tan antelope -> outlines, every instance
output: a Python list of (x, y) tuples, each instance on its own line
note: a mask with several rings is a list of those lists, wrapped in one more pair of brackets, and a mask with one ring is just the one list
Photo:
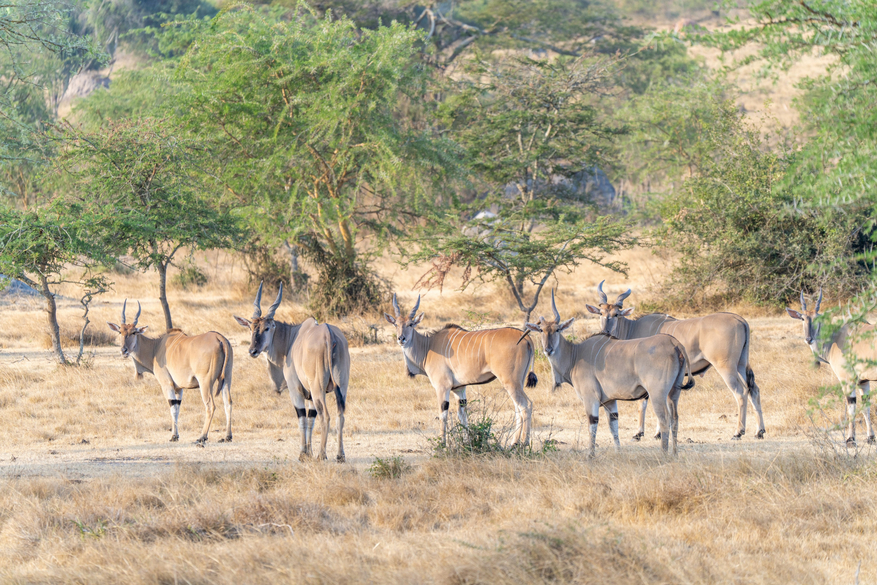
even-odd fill
[[(671, 442), (673, 455), (677, 455), (678, 403), (681, 391), (695, 386), (685, 347), (671, 335), (661, 334), (635, 340), (621, 341), (602, 331), (577, 344), (567, 340), (560, 334), (573, 323), (574, 318), (562, 321), (552, 293), (553, 322), (540, 317), (538, 324), (527, 323), (526, 328), (541, 333), (542, 345), (551, 366), (556, 387), (565, 382), (571, 384), (583, 404), (589, 419), (590, 431), (589, 455), (594, 456), (600, 407), (603, 406), (608, 416), (616, 451), (620, 450), (617, 400), (639, 400), (646, 396), (651, 397), (653, 409), (658, 419), (663, 451), (667, 451)], [(683, 385), (686, 373), (690, 381)]]
[(261, 282), (254, 303), (254, 311), (251, 321), (234, 315), (238, 323), (251, 331), (250, 357), (256, 358), (264, 352), (267, 358), (269, 373), (277, 392), (281, 392), (284, 386), (288, 389), (297, 415), (301, 437), (301, 450), (299, 459), (303, 461), (312, 456), (312, 434), (317, 415), (321, 422), (321, 443), (318, 459), (325, 461), (330, 419), (326, 404), (327, 391), (334, 394), (338, 411), (337, 435), (338, 441), (337, 462), (344, 462), (343, 429), (350, 370), (350, 357), (346, 338), (336, 326), (318, 323), (314, 318), (308, 318), (299, 324), (287, 324), (273, 319), (282, 299), (282, 282), (276, 299), (263, 318), (261, 310), (262, 283)]
[(208, 442), (208, 432), (215, 410), (214, 394), (222, 394), (226, 416), (226, 437), (219, 442), (232, 442), (231, 418), (232, 412), (231, 385), (232, 377), (233, 355), (229, 341), (219, 333), (211, 332), (189, 337), (178, 329), (172, 329), (157, 338), (150, 338), (143, 334), (148, 326), (136, 327), (142, 310), (139, 301), (137, 314), (132, 324), (126, 324), (125, 312), (127, 299), (124, 301), (121, 316), (121, 326), (107, 322), (110, 328), (121, 336), (121, 353), (123, 357), (132, 356), (135, 368), (135, 377), (140, 380), (145, 372), (153, 373), (167, 398), (172, 420), (172, 442), (179, 440), (178, 421), (183, 390), (199, 388), (205, 408), (205, 420), (201, 435), (195, 442), (201, 444)]
[(819, 296), (813, 308), (808, 311), (802, 290), (801, 295), (801, 312), (789, 308), (785, 309), (792, 318), (803, 321), (804, 339), (819, 362), (828, 364), (840, 382), (847, 401), (847, 443), (855, 444), (856, 387), (860, 388), (863, 396), (865, 422), (868, 435), (867, 441), (870, 445), (876, 441), (870, 418), (870, 406), (867, 398), (870, 391), (870, 384), (877, 380), (877, 341), (874, 337), (877, 332), (877, 326), (865, 323), (856, 324), (846, 323), (832, 335), (824, 340), (820, 338), (821, 323), (814, 323), (821, 305), (822, 293), (820, 288)]
[(532, 416), (532, 403), (524, 391), (524, 387), (536, 387), (537, 378), (532, 369), (535, 353), (531, 340), (522, 337), (522, 331), (510, 327), (476, 331), (468, 331), (456, 325), (450, 324), (433, 333), (424, 335), (414, 330), (425, 314), (416, 315), (420, 302), (420, 297), (407, 318), (403, 318), (394, 293), (393, 300), (395, 318), (385, 313), (386, 320), (396, 327), (397, 342), (402, 348), (407, 373), (410, 377), (426, 375), (435, 389), (440, 409), (442, 443), (446, 441), (450, 393), (454, 392), (458, 399), (458, 417), (462, 425), (468, 426), (466, 386), (485, 384), (497, 379), (510, 396), (515, 408), (515, 429), (513, 435), (513, 446), (528, 446)]
[[(630, 289), (618, 296), (614, 303), (610, 303), (602, 288), (604, 280), (598, 286), (600, 301), (598, 306), (586, 305), (587, 311), (601, 316), (602, 332), (612, 335), (622, 340), (638, 339), (661, 333), (671, 334), (684, 346), (690, 358), (690, 366), (695, 375), (703, 376), (710, 367), (714, 367), (732, 393), (738, 405), (738, 426), (731, 440), (739, 440), (745, 433), (746, 422), (747, 396), (757, 414), (758, 422), (757, 440), (764, 437), (765, 429), (760, 399), (760, 391), (755, 381), (754, 373), (749, 365), (750, 329), (746, 320), (740, 316), (732, 313), (715, 313), (701, 317), (679, 320), (662, 313), (644, 315), (635, 320), (626, 318), (632, 313), (633, 308), (623, 309), (623, 302), (631, 293)], [(639, 440), (644, 434), (644, 423), (648, 397), (642, 405), (639, 432), (633, 438)]]

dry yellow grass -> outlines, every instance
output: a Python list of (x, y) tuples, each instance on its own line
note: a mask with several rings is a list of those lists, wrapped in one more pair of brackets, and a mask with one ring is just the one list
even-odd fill
[[(0, 307), (0, 534), (0, 582), (176, 583), (373, 582), (509, 583), (530, 582), (754, 582), (853, 583), (860, 563), (859, 582), (877, 581), (877, 557), (869, 538), (877, 528), (874, 458), (867, 450), (854, 459), (834, 455), (837, 444), (808, 439), (807, 400), (833, 379), (826, 368), (815, 369), (796, 322), (784, 316), (746, 313), (752, 328), (752, 364), (762, 391), (768, 439), (731, 442), (736, 415), (733, 399), (716, 374), (708, 373), (680, 402), (680, 458), (662, 458), (657, 442), (633, 443), (639, 404), (621, 404), (622, 455), (614, 454), (605, 420), (598, 431), (598, 458), (586, 461), (582, 449), (587, 421), (570, 386), (550, 392), (545, 358), (536, 360), (540, 385), (532, 391), (536, 449), (549, 437), (559, 441), (559, 451), (536, 457), (431, 458), (428, 439), (436, 434), (438, 403), (428, 380), (404, 376), (401, 355), (379, 315), (352, 318), (338, 324), (350, 335), (363, 336), (354, 348), (345, 440), (348, 464), (297, 463), (298, 432), (290, 399), (270, 391), (264, 363), (239, 351), (249, 340), (230, 315), (249, 315), (253, 300), (240, 264), (220, 252), (197, 258), (212, 280), (203, 290), (169, 291), (176, 324), (192, 334), (214, 329), (229, 337), (237, 351), (232, 389), (235, 406), (234, 443), (194, 447), (203, 411), (196, 392), (185, 393), (181, 415), (181, 443), (168, 443), (170, 415), (153, 377), (135, 382), (130, 362), (122, 360), (115, 345), (94, 347), (86, 367), (64, 368), (53, 365), (42, 345), (44, 317), (38, 304)], [(590, 266), (560, 277), (558, 303), (562, 314), (584, 317), (583, 303), (593, 301), (596, 282), (609, 277), (612, 293), (633, 285), (632, 304), (646, 302), (667, 266), (643, 249), (623, 254), (632, 269), (627, 280)], [(519, 324), (520, 317), (501, 291), (486, 286), (472, 294), (449, 290), (424, 294), (427, 328), (451, 321)], [(140, 323), (160, 331), (162, 322), (153, 275), (118, 276), (115, 290), (95, 305), (90, 316), (96, 329), (118, 320), (122, 299), (140, 299), (144, 306)], [(513, 416), (501, 389), (494, 384), (469, 389), (474, 408), (488, 408), (505, 425)], [(410, 306), (418, 293), (409, 290), (421, 271), (402, 272), (388, 259), (378, 269), (399, 288), (402, 306)], [(368, 470), (375, 457), (398, 457), (411, 466), (399, 479), (374, 478)], [(60, 316), (65, 330), (78, 330), (80, 311), (74, 302), (63, 302)], [(287, 299), (278, 311), (278, 319), (301, 320), (304, 307)], [(573, 331), (579, 338), (596, 329), (597, 321), (581, 318)], [(370, 324), (378, 327), (379, 344), (365, 344)], [(539, 310), (551, 312), (546, 298)]]

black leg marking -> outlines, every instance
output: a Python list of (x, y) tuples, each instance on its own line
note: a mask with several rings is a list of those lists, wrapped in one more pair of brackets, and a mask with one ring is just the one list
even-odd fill
[(467, 399), (460, 399), (459, 402), (459, 407), (461, 408), (465, 408), (467, 404)]
[(448, 411), (449, 409), (450, 404), (449, 401), (443, 401), (441, 407), (442, 412)]
[(848, 396), (847, 399), (847, 403), (850, 404), (856, 404), (857, 400), (857, 397), (855, 396)]
[(336, 398), (336, 402), (339, 412), (343, 412), (346, 407), (346, 401), (343, 395), (339, 386), (335, 386), (334, 393)]
[(598, 424), (599, 417), (597, 416), (589, 415), (589, 423), (592, 424)]
[(317, 411), (313, 409), (312, 409), (308, 411), (307, 416), (310, 418), (315, 418), (317, 415)]
[(610, 414), (610, 421), (617, 421), (618, 419), (618, 414), (617, 412), (613, 412), (611, 413)]
[(178, 406), (181, 404), (181, 400), (177, 399), (176, 400), (168, 399), (168, 403), (170, 407), (177, 406)]
[(306, 416), (306, 409), (296, 407), (295, 409), (298, 418), (301, 418)]

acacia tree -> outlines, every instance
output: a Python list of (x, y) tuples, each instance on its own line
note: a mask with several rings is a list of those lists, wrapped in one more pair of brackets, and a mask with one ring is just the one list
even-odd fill
[(467, 203), (456, 200), (454, 205), (439, 210), (419, 235), (420, 246), (408, 258), (415, 261), (433, 260), (433, 267), (421, 282), (428, 286), (441, 286), (453, 265), (464, 265), (463, 289), (476, 280), (499, 280), (506, 285), (527, 319), (537, 304), (543, 287), (558, 269), (570, 270), (585, 259), (620, 271), (623, 265), (604, 261), (605, 255), (631, 243), (625, 224), (610, 218), (597, 218), (579, 179), (597, 164), (610, 162), (614, 138), (621, 130), (605, 123), (593, 100), (605, 91), (618, 60), (614, 58), (558, 58), (552, 61), (514, 58), (497, 62), (475, 61), (467, 78), (456, 84), (455, 93), (439, 106), (439, 114), (453, 137), (467, 150), (467, 161), (475, 188), (487, 194)]
[(104, 278), (94, 270), (106, 265), (110, 257), (107, 249), (99, 239), (94, 237), (92, 227), (94, 219), (84, 207), (57, 200), (46, 206), (26, 211), (21, 211), (0, 205), (0, 273), (21, 280), (40, 292), (45, 299), (49, 332), (56, 359), (62, 366), (68, 363), (61, 345), (55, 297), (58, 285), (68, 283), (77, 284), (93, 290), (102, 290), (107, 286)]
[(122, 122), (110, 122), (90, 132), (82, 132), (66, 125), (66, 141), (58, 165), (74, 180), (68, 184), (74, 197), (92, 213), (91, 228), (106, 245), (121, 254), (130, 253), (140, 270), (156, 269), (159, 276), (159, 296), (168, 330), (173, 326), (166, 290), (167, 272), (180, 249), (209, 249), (233, 246), (241, 235), (236, 221), (228, 210), (216, 204), (216, 199), (202, 196), (205, 186), (199, 177), (196, 157), (204, 155), (196, 145), (173, 136), (162, 120), (147, 118)]
[(420, 100), (427, 73), (418, 61), (418, 32), (396, 23), (371, 30), (360, 30), (348, 19), (318, 18), (307, 11), (279, 21), (267, 13), (243, 7), (223, 13), (208, 24), (192, 22), (182, 25), (195, 28), (194, 42), (175, 71), (179, 98), (174, 111), (180, 122), (208, 142), (216, 164), (211, 170), (236, 203), (249, 206), (251, 224), (262, 240), (286, 241), (303, 254), (318, 271), (317, 283), (311, 290), (311, 309), (326, 315), (381, 303), (380, 288), (368, 268), (368, 252), (376, 248), (362, 246), (368, 236), (370, 245), (394, 235), (400, 217), (417, 216), (429, 183), (453, 164), (447, 143), (426, 130), (414, 129), (400, 113), (402, 105)]

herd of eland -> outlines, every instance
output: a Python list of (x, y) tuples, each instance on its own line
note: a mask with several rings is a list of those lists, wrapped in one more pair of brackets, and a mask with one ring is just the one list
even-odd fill
[[(714, 368), (731, 391), (738, 405), (737, 441), (745, 434), (747, 400), (758, 414), (758, 440), (766, 434), (759, 391), (749, 360), (751, 343), (749, 323), (737, 314), (723, 312), (681, 321), (661, 312), (630, 319), (633, 309), (622, 306), (631, 289), (610, 302), (600, 282), (598, 305), (585, 305), (586, 310), (601, 317), (601, 330), (577, 344), (563, 336), (575, 319), (562, 320), (552, 291), (553, 318), (525, 324), (524, 330), (508, 327), (471, 331), (452, 324), (427, 334), (416, 331), (425, 314), (419, 312), (420, 298), (406, 317), (393, 294), (393, 314), (384, 317), (394, 327), (408, 376), (425, 375), (434, 388), (440, 413), (441, 439), (446, 440), (451, 392), (457, 397), (459, 424), (468, 426), (466, 387), (498, 380), (509, 396), (516, 412), (512, 447), (529, 446), (534, 405), (523, 389), (536, 387), (534, 333), (552, 369), (554, 387), (569, 383), (583, 404), (590, 431), (589, 455), (594, 455), (600, 408), (605, 410), (616, 450), (620, 448), (617, 401), (642, 401), (639, 431), (633, 439), (643, 438), (646, 409), (649, 403), (658, 420), (655, 438), (660, 438), (663, 451), (677, 452), (678, 404), (682, 391), (694, 387), (694, 377)], [(296, 325), (273, 319), (284, 295), (282, 283), (275, 301), (263, 316), (260, 283), (251, 319), (234, 316), (238, 324), (250, 331), (249, 357), (266, 356), (269, 376), (277, 393), (287, 388), (297, 416), (301, 435), (301, 461), (313, 457), (312, 436), (316, 420), (320, 419), (321, 441), (317, 459), (325, 460), (330, 421), (326, 398), (332, 394), (337, 410), (337, 462), (344, 462), (343, 432), (351, 362), (347, 339), (338, 327), (308, 318)], [(121, 355), (132, 359), (138, 380), (147, 371), (156, 377), (169, 404), (172, 421), (171, 441), (179, 440), (178, 423), (183, 390), (199, 388), (205, 408), (205, 424), (196, 443), (204, 446), (215, 410), (214, 396), (222, 395), (226, 418), (226, 435), (220, 442), (231, 442), (233, 350), (227, 338), (214, 331), (191, 337), (175, 328), (155, 338), (145, 335), (146, 326), (138, 326), (140, 303), (132, 324), (126, 324), (126, 300), (122, 307), (121, 324), (107, 323), (121, 337)], [(825, 339), (820, 338), (820, 324), (815, 322), (822, 299), (822, 292), (809, 311), (802, 291), (800, 311), (787, 308), (788, 315), (803, 322), (805, 340), (818, 360), (830, 366), (847, 394), (847, 443), (855, 444), (856, 386), (867, 398), (871, 383), (877, 381), (877, 350), (872, 339), (877, 327), (868, 324), (844, 325)], [(869, 444), (875, 441), (867, 400), (864, 412)]]

